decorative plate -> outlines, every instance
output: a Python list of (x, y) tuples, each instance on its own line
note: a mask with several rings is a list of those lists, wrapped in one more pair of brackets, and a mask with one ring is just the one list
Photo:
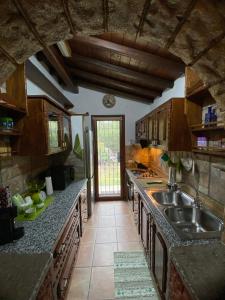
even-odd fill
[(111, 108), (116, 104), (116, 100), (114, 96), (109, 94), (106, 94), (103, 98), (103, 105), (107, 108)]

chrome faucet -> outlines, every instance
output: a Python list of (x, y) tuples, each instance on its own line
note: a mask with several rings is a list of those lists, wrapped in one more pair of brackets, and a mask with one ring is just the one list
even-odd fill
[(178, 188), (176, 181), (176, 167), (172, 166), (170, 167), (169, 168), (169, 173), (168, 184), (167, 184), (170, 190), (176, 191)]
[(194, 179), (194, 183), (195, 195), (194, 202), (193, 206), (197, 208), (200, 208), (202, 205), (199, 195), (199, 186), (200, 176), (199, 169), (195, 160), (193, 160), (192, 173)]

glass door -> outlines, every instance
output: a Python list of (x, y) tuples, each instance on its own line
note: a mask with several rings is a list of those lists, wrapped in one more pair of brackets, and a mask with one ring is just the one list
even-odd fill
[(124, 125), (123, 121), (123, 117), (119, 116), (112, 117), (106, 116), (108, 117), (94, 117), (94, 123), (95, 161), (95, 171), (97, 199), (105, 200), (109, 199), (112, 200), (119, 198), (120, 200), (123, 196), (124, 166), (124, 131), (123, 129)]

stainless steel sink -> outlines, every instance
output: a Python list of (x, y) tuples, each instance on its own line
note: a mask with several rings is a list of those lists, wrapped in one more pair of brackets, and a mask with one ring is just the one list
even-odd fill
[(168, 220), (174, 228), (178, 235), (183, 239), (199, 239), (206, 238), (204, 239), (213, 238), (220, 238), (223, 230), (223, 222), (209, 211), (202, 208), (188, 207), (169, 207), (164, 210), (164, 212)]
[(161, 205), (166, 206), (189, 206), (193, 205), (194, 201), (192, 197), (191, 197), (185, 193), (180, 191), (163, 191), (161, 192), (156, 192), (152, 193), (152, 195), (156, 202), (157, 202)]

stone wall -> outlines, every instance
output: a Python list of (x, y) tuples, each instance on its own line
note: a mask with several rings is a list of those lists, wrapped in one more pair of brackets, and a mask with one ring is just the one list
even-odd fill
[(26, 182), (29, 178), (37, 176), (40, 173), (45, 170), (49, 167), (49, 162), (47, 157), (30, 157), (14, 156), (9, 158), (1, 158), (0, 165), (0, 183), (4, 186), (9, 186), (10, 190), (12, 194), (24, 192), (26, 189)]
[[(40, 174), (42, 172), (46, 171), (50, 167), (54, 165), (61, 165), (68, 164), (67, 159), (70, 153), (61, 153), (53, 155), (48, 157), (46, 156), (37, 156), (33, 157), (25, 156), (14, 156), (6, 158), (1, 157), (0, 164), (0, 186), (9, 186), (10, 190), (12, 194), (17, 193), (21, 193), (26, 191), (27, 187), (26, 183), (28, 179), (33, 178)], [(69, 162), (71, 163), (71, 159)]]

